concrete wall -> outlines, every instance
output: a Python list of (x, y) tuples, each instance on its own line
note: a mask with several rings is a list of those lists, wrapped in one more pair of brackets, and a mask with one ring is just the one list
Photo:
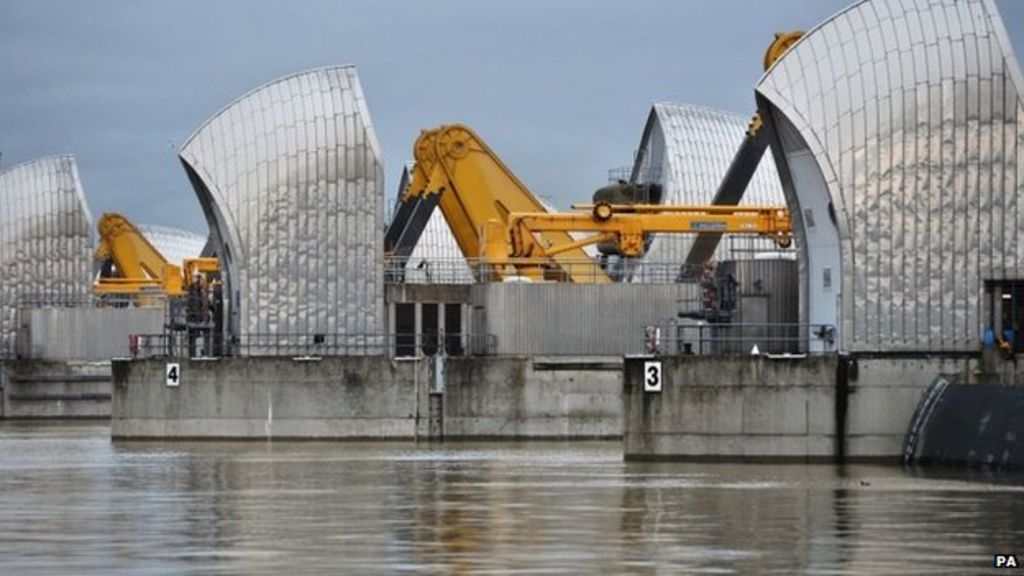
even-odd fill
[(178, 387), (166, 387), (165, 360), (114, 361), (113, 438), (159, 439), (376, 438), (513, 438), (517, 439), (617, 437), (621, 435), (621, 359), (451, 358), (444, 363), (444, 395), (429, 393), (438, 390), (430, 360), (392, 361), (384, 358), (350, 357), (301, 362), (283, 358), (242, 358), (201, 361), (179, 360), (181, 381)]
[(105, 360), (129, 355), (129, 335), (134, 334), (157, 334), (163, 332), (164, 320), (164, 307), (149, 308), (26, 308), (19, 311), (18, 353), (20, 357), (45, 360)]
[(525, 439), (548, 438), (618, 438), (622, 435), (621, 357), (601, 358), (462, 358), (447, 360), (443, 404), (444, 438), (504, 438)]
[(14, 360), (0, 363), (0, 419), (64, 419), (69, 418), (104, 419), (110, 416), (111, 392), (110, 363), (106, 362), (63, 362)]
[(897, 459), (901, 453), (904, 436), (920, 396), (938, 373), (970, 373), (974, 361), (943, 358), (858, 358), (850, 374), (848, 393), (837, 393), (838, 356), (822, 356), (803, 359), (774, 360), (763, 357), (662, 357), (664, 385), (661, 394), (643, 392), (643, 358), (627, 359), (624, 372), (624, 447), (626, 459), (831, 459), (844, 452), (848, 458)]
[(166, 387), (164, 360), (117, 361), (113, 362), (114, 396), (112, 411), (112, 437), (121, 439), (204, 438), (268, 439), (273, 438), (414, 438), (419, 405), (426, 414), (426, 385), (415, 387), (417, 382), (427, 382), (429, 372), (427, 363), (393, 362), (383, 357), (336, 357), (313, 361), (297, 361), (286, 358), (228, 358), (212, 361), (174, 360), (180, 364), (180, 383), (178, 387)]

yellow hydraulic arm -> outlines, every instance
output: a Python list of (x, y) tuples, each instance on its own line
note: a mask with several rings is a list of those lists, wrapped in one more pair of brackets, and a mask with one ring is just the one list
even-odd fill
[(99, 242), (93, 258), (99, 264), (113, 264), (113, 270), (116, 276), (101, 276), (94, 282), (94, 292), (99, 295), (110, 294), (137, 294), (145, 292), (161, 293), (171, 296), (179, 296), (185, 293), (187, 287), (195, 276), (218, 272), (219, 264), (217, 258), (202, 258), (188, 259), (184, 262), (185, 272), (177, 265), (169, 262), (128, 219), (118, 213), (105, 213), (98, 222)]
[[(484, 247), (495, 240), (492, 236), (507, 237), (508, 217), (514, 212), (547, 213), (547, 209), (505, 165), (491, 149), (468, 127), (460, 124), (453, 124), (422, 132), (414, 146), (415, 167), (411, 183), (402, 198), (402, 202), (434, 196), (463, 254), (469, 259), (484, 256)], [(580, 247), (561, 250), (552, 255), (548, 263), (560, 269), (560, 276), (572, 282), (607, 283), (612, 281), (598, 264)], [(535, 242), (544, 246), (563, 245), (574, 242), (568, 231), (544, 230), (538, 232)], [(544, 270), (531, 263), (513, 263), (517, 274), (539, 279), (544, 279)], [(501, 279), (501, 272), (492, 270), (492, 279)], [(501, 261), (508, 262), (507, 254)]]
[[(622, 255), (632, 257), (642, 256), (645, 248), (644, 235), (648, 233), (729, 234), (753, 234), (771, 237), (783, 248), (791, 244), (791, 217), (785, 207), (728, 206), (618, 205), (599, 203), (595, 205), (576, 205), (574, 209), (586, 211), (571, 213), (515, 213), (510, 215), (507, 234), (503, 240), (493, 239), (486, 251), (489, 260), (500, 264), (503, 253), (507, 257), (553, 258), (564, 251), (577, 250), (586, 245), (613, 241)], [(553, 231), (567, 232), (572, 231), (592, 233), (583, 239), (556, 245), (537, 243), (537, 234)]]

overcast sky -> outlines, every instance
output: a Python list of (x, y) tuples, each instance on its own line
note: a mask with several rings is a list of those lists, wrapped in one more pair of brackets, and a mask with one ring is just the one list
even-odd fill
[[(177, 147), (207, 118), (232, 99), (265, 82), (299, 70), (338, 63), (356, 64), (385, 156), (386, 192), (389, 199), (419, 129), (457, 121), (471, 125), (535, 193), (564, 208), (574, 201), (588, 201), (593, 190), (606, 182), (608, 169), (630, 164), (651, 102), (674, 101), (712, 106), (745, 114), (753, 112), (752, 88), (760, 76), (762, 52), (776, 30), (811, 27), (850, 3), (846, 0), (503, 0), (245, 1), (96, 1), (2, 0), (0, 4), (0, 146), (3, 167), (44, 155), (75, 153), (92, 214), (119, 210), (137, 222), (173, 225), (205, 233), (205, 220), (176, 156)], [(997, 0), (1020, 59), (1024, 42), (1024, 0)]]

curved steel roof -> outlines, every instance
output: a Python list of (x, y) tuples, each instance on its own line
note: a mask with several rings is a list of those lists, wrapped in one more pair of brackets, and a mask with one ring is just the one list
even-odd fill
[(187, 258), (199, 258), (207, 242), (206, 237), (187, 230), (159, 225), (139, 224), (138, 228), (145, 237), (168, 261), (179, 265)]
[(383, 180), (380, 150), (354, 66), (343, 66), (306, 71), (267, 83), (239, 98), (203, 124), (181, 148), (180, 157), (206, 214), (225, 272), (230, 296), (228, 328), (235, 334), (378, 334), (383, 332), (382, 185)]
[[(699, 106), (671, 103), (655, 103), (649, 113), (634, 166), (631, 179), (635, 182), (660, 184), (663, 189), (662, 204), (710, 204), (715, 193), (746, 133), (749, 117)], [(742, 205), (783, 205), (785, 201), (773, 159), (767, 154), (762, 160), (743, 197)], [(650, 262), (671, 263), (684, 261), (694, 240), (692, 235), (656, 235), (645, 259)], [(722, 242), (715, 259), (726, 259), (740, 256), (731, 253), (728, 242)], [(755, 248), (773, 249), (775, 245), (768, 240), (757, 239), (751, 246)]]
[(867, 0), (855, 4), (810, 32), (767, 72), (756, 87), (761, 108), (780, 136), (774, 146), (792, 206), (798, 206), (796, 225), (803, 241), (804, 320), (836, 323), (841, 347), (853, 350), (976, 350), (983, 327), (983, 280), (1022, 277), (1024, 265), (1024, 110), (1021, 74), (995, 4), (990, 0)]
[(44, 157), (0, 171), (0, 338), (0, 353), (13, 350), (16, 325), (15, 306), (26, 301), (68, 303), (80, 301), (90, 294), (93, 244), (92, 219), (85, 200), (74, 158), (70, 156)]

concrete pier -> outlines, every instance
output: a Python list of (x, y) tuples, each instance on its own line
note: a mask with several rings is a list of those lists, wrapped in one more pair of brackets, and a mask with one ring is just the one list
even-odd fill
[(465, 358), (447, 358), (439, 370), (431, 359), (395, 360), (379, 357), (329, 357), (320, 359), (238, 358), (211, 360), (177, 360), (181, 376), (177, 386), (167, 386), (167, 361), (158, 359), (114, 361), (113, 368), (112, 438), (123, 439), (521, 439), (618, 438), (622, 430), (621, 359)]
[[(901, 455), (904, 435), (921, 395), (938, 373), (968, 373), (972, 367), (972, 360), (935, 357), (905, 358), (847, 358), (824, 356), (793, 359), (771, 359), (764, 357), (709, 357), (687, 356), (652, 359), (627, 358), (624, 371), (624, 455), (631, 460), (685, 460), (689, 459), (768, 460), (881, 459), (897, 461)], [(644, 363), (651, 360), (661, 361), (663, 384), (661, 393), (644, 392)]]
[(363, 357), (294, 360), (287, 358), (224, 358), (212, 360), (175, 359), (179, 369), (177, 386), (167, 386), (167, 360), (114, 361), (113, 365), (114, 395), (112, 407), (111, 434), (114, 439), (245, 439), (411, 438), (416, 437), (420, 406), (425, 416), (427, 407), (426, 386), (416, 387), (417, 382), (427, 382), (429, 372), (427, 363), (393, 362), (385, 358)]
[[(112, 436), (116, 439), (320, 439), (497, 440), (622, 438), (626, 459), (827, 460), (843, 458), (899, 461), (907, 429), (923, 392), (938, 373), (972, 375), (977, 363), (969, 358), (935, 357), (847, 357), (826, 355), (797, 358), (681, 356), (653, 358), (579, 357), (459, 357), (398, 360), (374, 357), (180, 359), (177, 386), (167, 385), (167, 359), (114, 361), (113, 369)], [(645, 361), (661, 361), (663, 382), (661, 393), (645, 392), (642, 378)]]

